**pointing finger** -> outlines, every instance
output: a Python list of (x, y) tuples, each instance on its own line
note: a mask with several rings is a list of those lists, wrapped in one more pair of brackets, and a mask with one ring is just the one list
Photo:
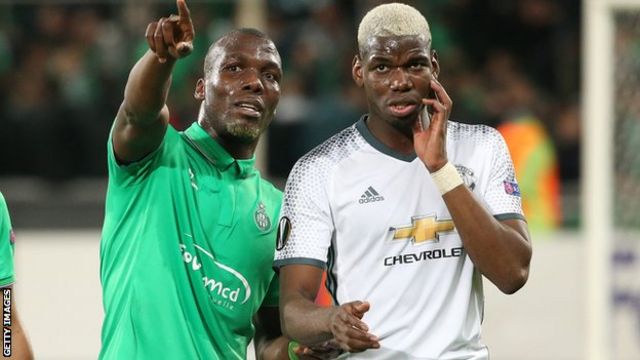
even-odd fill
[(178, 15), (179, 15), (181, 21), (190, 22), (191, 22), (190, 11), (187, 6), (185, 0), (177, 0)]

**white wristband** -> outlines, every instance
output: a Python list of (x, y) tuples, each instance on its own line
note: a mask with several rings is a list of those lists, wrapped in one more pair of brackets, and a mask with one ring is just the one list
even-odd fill
[(456, 187), (463, 184), (463, 181), (457, 170), (454, 165), (449, 162), (447, 162), (442, 168), (435, 172), (431, 173), (432, 178), (442, 196)]

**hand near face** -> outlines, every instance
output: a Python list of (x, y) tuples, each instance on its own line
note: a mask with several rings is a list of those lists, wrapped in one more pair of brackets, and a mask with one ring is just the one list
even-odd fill
[(347, 303), (335, 308), (330, 318), (330, 328), (336, 342), (343, 350), (351, 352), (361, 352), (370, 349), (378, 349), (380, 345), (376, 336), (368, 332), (369, 328), (361, 319), (370, 307), (369, 303), (360, 301), (356, 301)]
[(145, 34), (149, 47), (157, 56), (160, 62), (163, 63), (170, 57), (174, 59), (179, 59), (187, 56), (193, 51), (193, 41), (195, 33), (189, 10), (186, 4), (185, 0), (177, 0), (178, 15), (171, 15), (167, 18), (165, 17), (161, 18), (156, 22), (151, 22), (147, 28)]
[(422, 99), (423, 104), (427, 107), (431, 109), (431, 120), (428, 124), (427, 129), (423, 127), (424, 122), (420, 119), (416, 121), (413, 127), (413, 141), (416, 154), (422, 161), (425, 165), (431, 174), (443, 167), (448, 161), (446, 150), (446, 133), (448, 120), (450, 115), (453, 103), (451, 99), (441, 84), (434, 77), (430, 85), (437, 98), (426, 98)]

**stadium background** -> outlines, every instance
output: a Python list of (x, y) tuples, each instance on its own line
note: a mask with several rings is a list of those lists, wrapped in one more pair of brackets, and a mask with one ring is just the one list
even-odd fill
[[(98, 245), (106, 185), (106, 137), (121, 98), (129, 69), (146, 48), (143, 33), (148, 22), (176, 11), (174, 1), (0, 1), (0, 188), (8, 202), (17, 236), (17, 299), (38, 359), (74, 359), (95, 358), (99, 347), (99, 329), (102, 315), (98, 266)], [(420, 8), (429, 20), (442, 69), (441, 79), (454, 102), (453, 120), (497, 127), (505, 134), (518, 169), (534, 240), (534, 255), (530, 283), (514, 296), (500, 295), (488, 281), (484, 331), (494, 359), (581, 359), (585, 357), (584, 242), (580, 233), (581, 135), (583, 121), (580, 113), (581, 25), (581, 0), (454, 0), (404, 1)], [(366, 110), (363, 95), (351, 82), (350, 67), (354, 53), (356, 26), (364, 11), (381, 1), (284, 0), (188, 1), (196, 26), (195, 54), (177, 64), (169, 100), (172, 125), (182, 130), (196, 118), (197, 106), (192, 94), (208, 44), (224, 32), (240, 24), (257, 24), (272, 37), (281, 51), (285, 72), (278, 114), (261, 147), (260, 162), (264, 174), (281, 187), (294, 161), (333, 133), (353, 123)], [(616, 358), (640, 359), (640, 298), (635, 291), (620, 291), (616, 311)], [(640, 48), (637, 35), (640, 22), (632, 18), (626, 21), (630, 30), (616, 33), (616, 43), (632, 42), (631, 50)], [(640, 217), (635, 211), (621, 211), (627, 224), (637, 229)], [(637, 176), (640, 162), (636, 156), (627, 163), (631, 176)], [(626, 132), (630, 143), (638, 133), (632, 129)], [(628, 263), (630, 254), (618, 256), (620, 263)], [(636, 203), (628, 192), (626, 205)], [(634, 62), (625, 65), (640, 70)]]

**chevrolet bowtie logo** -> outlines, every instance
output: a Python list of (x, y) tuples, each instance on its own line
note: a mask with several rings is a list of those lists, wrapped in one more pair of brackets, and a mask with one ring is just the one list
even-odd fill
[(446, 220), (438, 221), (436, 216), (430, 215), (432, 216), (416, 216), (412, 217), (412, 223), (413, 224), (399, 227), (391, 227), (389, 230), (393, 232), (393, 236), (392, 240), (398, 240), (409, 239), (416, 244), (420, 244), (432, 241), (438, 241), (440, 233), (452, 232), (456, 229), (452, 220)]

